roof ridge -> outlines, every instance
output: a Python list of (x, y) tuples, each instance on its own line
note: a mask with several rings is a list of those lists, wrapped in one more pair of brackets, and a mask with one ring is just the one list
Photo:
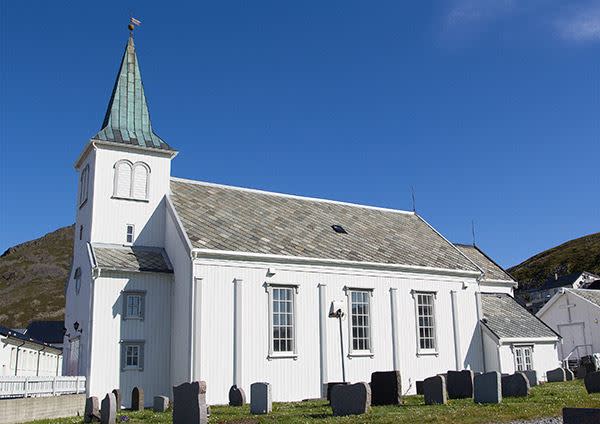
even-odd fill
[(275, 192), (266, 190), (243, 187), (229, 185), (188, 179), (172, 176), (169, 178), (173, 181), (198, 185), (204, 186), (236, 190), (260, 194), (276, 196), (290, 198), (300, 200), (312, 201), (357, 207), (375, 210), (379, 210), (385, 212), (392, 212), (407, 215), (418, 216), (415, 212), (370, 205), (348, 202), (322, 198), (297, 195), (287, 193)]

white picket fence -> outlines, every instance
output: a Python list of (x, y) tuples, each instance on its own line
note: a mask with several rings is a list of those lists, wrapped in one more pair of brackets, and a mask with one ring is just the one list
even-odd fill
[(66, 394), (74, 394), (85, 393), (86, 389), (86, 378), (83, 376), (67, 376), (45, 377), (2, 376), (0, 377), (0, 398), (32, 397), (41, 396), (50, 396)]

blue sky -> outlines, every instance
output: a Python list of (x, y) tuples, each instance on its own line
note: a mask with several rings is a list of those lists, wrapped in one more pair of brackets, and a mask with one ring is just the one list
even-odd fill
[(410, 187), (415, 186), (417, 211), (449, 239), (459, 242), (471, 242), (471, 220), (475, 221), (478, 244), (505, 267), (559, 243), (600, 230), (600, 1), (476, 0), (400, 2), (314, 1), (256, 1), (183, 2), (115, 1), (91, 2), (1, 2), (0, 221), (0, 250), (74, 222), (76, 181), (73, 163), (88, 139), (99, 129), (128, 34), (125, 26), (131, 12), (144, 23), (136, 32), (136, 46), (155, 131), (181, 153), (173, 162), (173, 176), (402, 209), (412, 209)]

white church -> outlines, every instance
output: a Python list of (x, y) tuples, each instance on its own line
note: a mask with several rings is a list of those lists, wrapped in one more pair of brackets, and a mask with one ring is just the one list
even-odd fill
[[(234, 384), (246, 391), (257, 381), (271, 382), (273, 401), (293, 401), (322, 396), (325, 383), (340, 381), (369, 381), (373, 371), (400, 370), (404, 392), (415, 393), (416, 381), (449, 370), (502, 371), (536, 369), (540, 375), (559, 365), (557, 353), (560, 337), (511, 298), (517, 283), (477, 247), (453, 245), (416, 213), (228, 186), (172, 177), (171, 162), (178, 153), (152, 129), (134, 43), (129, 37), (101, 130), (88, 141), (75, 163), (79, 181), (73, 263), (66, 289), (64, 375), (86, 375), (88, 395), (102, 396), (119, 387), (127, 406), (133, 386), (142, 387), (149, 403), (155, 395), (171, 395), (172, 386), (188, 381), (206, 380), (208, 403), (227, 404), (229, 388)], [(339, 318), (329, 315), (338, 311), (344, 315)]]

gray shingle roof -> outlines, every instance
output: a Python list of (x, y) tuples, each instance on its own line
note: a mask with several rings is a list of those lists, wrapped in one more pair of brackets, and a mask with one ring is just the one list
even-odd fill
[(596, 290), (576, 289), (572, 289), (568, 290), (576, 294), (597, 305), (600, 306), (600, 290)]
[(484, 279), (491, 280), (496, 280), (514, 282), (514, 280), (498, 265), (482, 251), (477, 246), (459, 244), (455, 244), (461, 252), (467, 256), (472, 261), (484, 271)]
[(558, 337), (556, 333), (539, 319), (528, 311), (514, 300), (510, 295), (502, 293), (493, 294), (482, 294), (482, 309), (485, 320), (483, 324), (499, 338), (527, 338)]
[[(171, 179), (172, 201), (190, 241), (194, 248), (277, 255), (430, 267), (456, 270), (479, 271), (475, 266), (417, 215), (413, 213), (320, 200), (176, 179)], [(344, 228), (348, 234), (338, 234), (331, 227), (337, 224)]]
[(97, 267), (104, 269), (112, 270), (135, 271), (164, 272), (171, 273), (172, 269), (166, 253), (164, 249), (151, 247), (140, 247), (136, 246), (132, 247), (122, 247), (106, 246), (95, 244), (92, 247)]

